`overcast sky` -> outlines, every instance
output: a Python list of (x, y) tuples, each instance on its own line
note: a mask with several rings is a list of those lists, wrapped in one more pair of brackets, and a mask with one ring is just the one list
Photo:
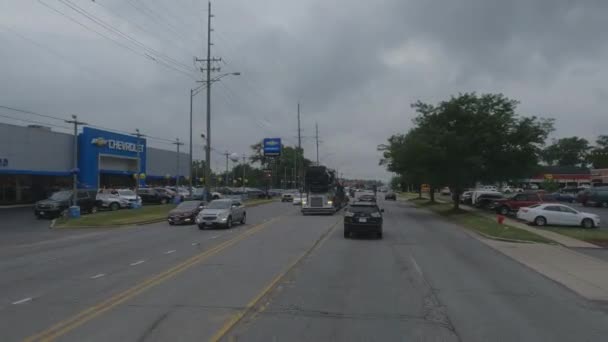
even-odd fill
[[(303, 144), (307, 158), (315, 160), (314, 125), (319, 123), (321, 162), (342, 171), (348, 177), (388, 179), (389, 175), (377, 164), (380, 156), (375, 147), (392, 134), (407, 131), (414, 115), (408, 104), (418, 100), (434, 103), (459, 92), (499, 92), (521, 101), (520, 114), (556, 118), (556, 137), (577, 135), (593, 141), (598, 134), (608, 134), (608, 44), (608, 0), (522, 0), (300, 0), (222, 0), (213, 2), (213, 56), (222, 57), (222, 72), (242, 72), (241, 77), (227, 77), (214, 85), (212, 93), (212, 139), (214, 168), (224, 167), (221, 152), (251, 153), (248, 146), (265, 137), (282, 137), (288, 146), (297, 143), (296, 105), (301, 102)], [(201, 77), (192, 57), (205, 57), (207, 1), (191, 0), (1, 0), (0, 5), (0, 104), (62, 117), (77, 113), (83, 121), (110, 128), (131, 131), (137, 128), (150, 136), (188, 141), (189, 91)], [(204, 91), (194, 99), (195, 158), (203, 158), (201, 132), (205, 131)], [(0, 115), (61, 125), (61, 122), (0, 109)], [(150, 145), (174, 149), (170, 144), (150, 140)], [(92, 20), (99, 20), (124, 34), (112, 32)], [(67, 5), (76, 6), (87, 12), (79, 13)], [(20, 123), (1, 116), (1, 122)]]

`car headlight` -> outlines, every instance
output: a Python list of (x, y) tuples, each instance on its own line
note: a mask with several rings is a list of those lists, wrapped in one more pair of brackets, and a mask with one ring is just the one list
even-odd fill
[(347, 212), (349, 211), (345, 212), (345, 217), (354, 217), (354, 213), (352, 212)]
[(329, 200), (327, 202), (328, 205), (332, 205), (333, 203), (333, 201)]

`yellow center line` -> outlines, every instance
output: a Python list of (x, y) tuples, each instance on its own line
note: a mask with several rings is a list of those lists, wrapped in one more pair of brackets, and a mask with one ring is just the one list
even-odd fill
[(341, 217), (333, 224), (332, 224), (314, 244), (300, 255), (293, 261), (288, 266), (285, 270), (281, 272), (269, 283), (241, 310), (240, 310), (230, 317), (224, 324), (208, 341), (216, 342), (220, 341), (237, 323), (241, 321), (244, 316), (249, 313), (255, 308), (262, 298), (269, 294), (282, 279), (293, 269), (307, 256), (311, 254), (314, 250), (320, 248), (321, 246), (329, 237), (334, 228), (341, 222), (342, 217)]
[(115, 295), (108, 299), (90, 307), (67, 319), (59, 322), (47, 329), (25, 339), (26, 342), (37, 341), (51, 341), (62, 336), (103, 313), (130, 299), (156, 285), (173, 278), (180, 273), (218, 253), (244, 239), (260, 231), (273, 222), (285, 216), (280, 216), (259, 224), (214, 247), (192, 257), (184, 261), (179, 264), (151, 277), (136, 285), (122, 292)]

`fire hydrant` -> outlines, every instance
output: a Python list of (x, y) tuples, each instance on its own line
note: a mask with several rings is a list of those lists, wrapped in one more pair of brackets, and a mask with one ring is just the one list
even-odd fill
[(505, 217), (505, 216), (498, 214), (497, 217), (497, 222), (502, 225), (504, 223)]

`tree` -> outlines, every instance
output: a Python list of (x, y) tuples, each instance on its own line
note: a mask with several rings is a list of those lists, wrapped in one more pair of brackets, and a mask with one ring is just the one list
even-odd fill
[(395, 176), (393, 177), (392, 177), (390, 182), (390, 186), (393, 191), (400, 191), (404, 190), (403, 186), (402, 185), (402, 177), (400, 176)]
[(303, 156), (303, 150), (296, 147), (287, 146), (283, 145), (281, 156), (274, 158), (265, 157), (263, 154), (263, 145), (262, 141), (250, 146), (253, 152), (250, 158), (251, 163), (258, 163), (265, 169), (271, 169), (273, 172), (273, 176), (271, 182), (271, 187), (288, 187), (293, 181), (294, 162), (297, 157), (297, 167), (300, 172), (312, 164), (312, 161), (304, 157)]
[(535, 117), (522, 117), (515, 113), (518, 102), (507, 98), (500, 94), (485, 94), (465, 93), (434, 105), (428, 104), (418, 101), (411, 106), (420, 114), (414, 119), (414, 127), (404, 136), (394, 136), (390, 138), (388, 146), (395, 145), (385, 151), (385, 164), (399, 173), (430, 184), (435, 188), (448, 185), (454, 194), (454, 207), (458, 208), (459, 196), (463, 189), (478, 182), (498, 182), (527, 176), (537, 165), (539, 156), (544, 142), (553, 128), (553, 121), (539, 119)]
[(595, 147), (593, 147), (588, 157), (589, 162), (591, 163), (593, 167), (597, 169), (608, 168), (608, 135), (602, 135), (597, 138)]
[(584, 138), (572, 137), (556, 140), (549, 146), (544, 149), (542, 153), (542, 158), (548, 165), (585, 167), (587, 165), (589, 158), (590, 146), (588, 141)]

